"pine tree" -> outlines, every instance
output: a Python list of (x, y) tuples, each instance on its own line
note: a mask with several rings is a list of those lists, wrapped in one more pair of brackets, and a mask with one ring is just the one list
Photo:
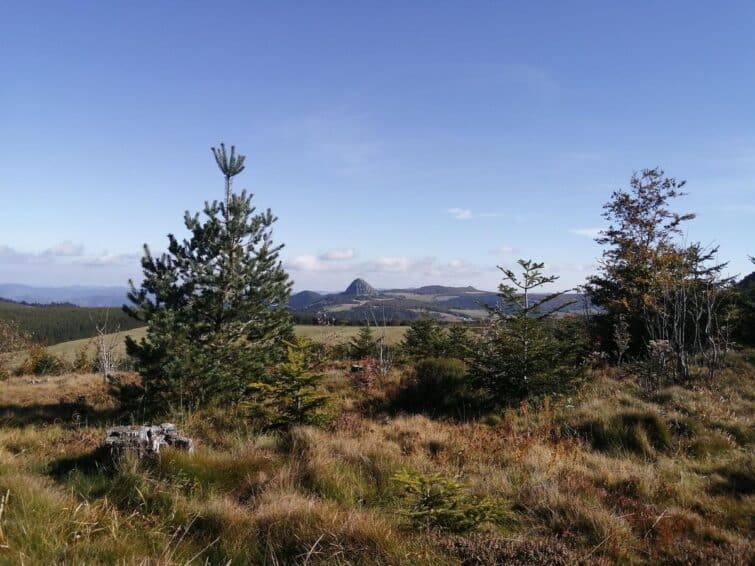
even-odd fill
[(206, 202), (202, 216), (186, 212), (184, 222), (191, 236), (181, 241), (170, 233), (167, 253), (155, 258), (145, 244), (142, 265), (144, 277), (139, 290), (130, 281), (132, 306), (124, 308), (130, 315), (148, 324), (147, 336), (139, 342), (127, 339), (127, 350), (142, 377), (144, 400), (149, 407), (158, 411), (240, 401), (244, 397), (248, 382), (257, 378), (285, 355), (285, 340), (292, 338), (292, 326), (287, 308), (291, 285), (278, 257), (282, 245), (273, 245), (272, 226), (276, 220), (271, 211), (257, 212), (252, 203), (252, 195), (244, 191), (237, 193), (232, 190), (232, 179), (244, 170), (245, 157), (222, 145), (211, 149), (225, 180), (225, 200)]
[(464, 359), (470, 354), (470, 339), (467, 332), (467, 328), (462, 324), (454, 324), (449, 328), (447, 341), (448, 345), (446, 355), (460, 359)]
[(448, 337), (444, 331), (437, 322), (425, 313), (419, 318), (411, 322), (410, 326), (405, 335), (402, 346), (406, 354), (415, 358), (444, 357), (448, 355), (447, 351), (449, 346)]
[(351, 357), (355, 359), (361, 359), (370, 356), (374, 356), (377, 348), (377, 342), (371, 329), (368, 325), (366, 325), (361, 327), (356, 337), (351, 340), (349, 344), (349, 352)]
[(535, 301), (530, 293), (541, 286), (555, 282), (559, 277), (542, 275), (544, 264), (519, 259), (518, 263), (523, 270), (520, 277), (511, 270), (499, 267), (504, 275), (504, 281), (499, 287), (500, 306), (488, 307), (492, 319), (470, 358), (472, 377), (479, 387), (486, 391), (494, 403), (510, 403), (535, 395), (554, 393), (567, 389), (575, 373), (563, 360), (563, 349), (549, 320), (553, 315), (571, 304), (566, 302), (556, 306), (550, 304), (567, 291), (555, 292)]
[(288, 345), (286, 361), (278, 365), (274, 371), (258, 380), (249, 384), (248, 389), (250, 397), (246, 403), (249, 408), (251, 416), (261, 421), (266, 428), (283, 429), (302, 424), (319, 424), (324, 418), (321, 410), (327, 402), (327, 396), (319, 392), (322, 376), (309, 372), (312, 343), (304, 339), (298, 339)]

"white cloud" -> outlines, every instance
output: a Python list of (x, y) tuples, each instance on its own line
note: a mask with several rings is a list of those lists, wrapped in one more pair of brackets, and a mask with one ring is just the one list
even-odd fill
[(331, 260), (325, 260), (315, 255), (308, 254), (304, 254), (295, 257), (288, 261), (284, 262), (284, 267), (289, 270), (294, 271), (314, 273), (343, 272), (354, 270), (353, 263), (345, 261), (340, 261), (334, 262)]
[(507, 245), (501, 245), (489, 251), (490, 254), (497, 255), (509, 255), (518, 252), (517, 248)]
[(469, 220), (475, 218), (492, 218), (504, 216), (502, 214), (496, 213), (475, 213), (469, 209), (457, 208), (455, 207), (447, 209), (447, 213), (451, 215), (454, 219), (459, 220)]
[(361, 266), (362, 270), (379, 273), (407, 273), (412, 267), (414, 262), (408, 258), (404, 257), (379, 257)]
[(331, 273), (347, 273), (357, 276), (361, 274), (377, 274), (392, 275), (399, 274), (408, 278), (427, 277), (451, 277), (475, 274), (481, 272), (477, 267), (461, 259), (454, 259), (447, 261), (441, 261), (434, 257), (414, 258), (402, 256), (382, 256), (360, 262), (346, 261), (339, 261), (335, 262), (321, 259), (321, 257), (309, 254), (297, 256), (285, 263), (285, 267), (293, 272), (322, 274)]
[(81, 244), (76, 244), (68, 240), (66, 240), (47, 249), (41, 255), (57, 257), (79, 257), (84, 255), (84, 246)]
[(595, 238), (599, 236), (603, 230), (603, 228), (580, 228), (578, 229), (571, 229), (570, 232), (575, 234), (592, 238)]
[(467, 220), (472, 218), (472, 211), (468, 209), (451, 208), (446, 211), (456, 219), (459, 220)]
[(80, 265), (94, 267), (103, 266), (120, 266), (133, 264), (134, 265), (138, 265), (140, 256), (133, 254), (111, 254), (106, 252), (97, 256), (83, 258), (82, 260), (75, 262)]
[(441, 261), (434, 257), (417, 258), (397, 257), (381, 257), (361, 265), (361, 271), (369, 273), (391, 274), (400, 273), (412, 278), (421, 277), (450, 278), (460, 276), (477, 274), (480, 270), (475, 266), (461, 259), (454, 259), (447, 261)]
[(84, 246), (80, 244), (75, 244), (70, 241), (65, 241), (52, 246), (40, 252), (30, 252), (20, 251), (8, 245), (0, 244), (0, 261), (6, 264), (48, 264), (53, 263), (59, 258), (81, 257), (84, 253)]
[(349, 260), (353, 259), (356, 255), (355, 249), (351, 248), (340, 248), (336, 249), (332, 249), (322, 253), (318, 257), (319, 259), (325, 261), (342, 261)]

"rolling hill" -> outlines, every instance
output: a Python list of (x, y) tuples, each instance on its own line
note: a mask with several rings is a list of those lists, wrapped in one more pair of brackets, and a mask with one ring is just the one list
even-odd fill
[[(471, 286), (460, 287), (432, 285), (415, 288), (377, 289), (365, 280), (358, 277), (350, 283), (343, 292), (330, 294), (306, 290), (293, 294), (289, 301), (289, 308), (299, 322), (308, 322), (322, 314), (345, 323), (397, 324), (416, 319), (425, 314), (447, 322), (470, 321), (479, 320), (487, 315), (486, 306), (499, 305), (497, 293), (477, 289)], [(126, 316), (119, 307), (126, 302), (126, 288), (108, 287), (35, 287), (20, 285), (0, 284), (0, 319), (16, 319), (39, 340), (51, 344), (96, 335), (95, 326), (109, 311), (112, 323), (122, 330), (129, 330), (142, 324)], [(573, 301), (563, 312), (583, 313), (585, 308), (583, 295), (572, 293), (561, 296), (553, 306)], [(545, 296), (534, 294), (533, 299)]]
[(15, 321), (32, 336), (34, 340), (46, 344), (50, 344), (91, 337), (97, 334), (97, 327), (106, 324), (111, 331), (117, 329), (125, 331), (141, 326), (142, 322), (132, 319), (119, 308), (97, 307), (81, 307), (71, 304), (33, 305), (14, 302), (4, 299), (0, 299), (0, 320), (11, 320)]
[[(463, 287), (454, 287), (435, 285), (416, 288), (377, 290), (363, 279), (355, 279), (344, 292), (331, 294), (322, 294), (311, 291), (303, 291), (292, 295), (289, 306), (293, 314), (314, 314), (324, 313), (333, 318), (341, 320), (356, 321), (372, 320), (392, 322), (413, 320), (425, 313), (445, 321), (468, 321), (482, 318), (487, 315), (486, 306), (495, 306), (499, 304), (498, 293), (479, 290), (471, 286)], [(583, 295), (569, 292), (553, 303), (553, 307), (574, 302), (565, 308), (563, 312), (582, 313), (585, 307)], [(545, 294), (533, 294), (533, 299), (543, 298)]]
[(124, 287), (72, 286), (52, 287), (39, 287), (27, 285), (0, 283), (0, 297), (11, 301), (38, 304), (65, 303), (86, 307), (120, 307), (127, 302), (127, 295), (128, 289)]

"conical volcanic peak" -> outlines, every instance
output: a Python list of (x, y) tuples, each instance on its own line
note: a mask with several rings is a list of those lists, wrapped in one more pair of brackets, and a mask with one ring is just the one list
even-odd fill
[(343, 293), (345, 295), (357, 296), (370, 295), (374, 295), (378, 292), (367, 282), (360, 278), (358, 278), (351, 282), (351, 283)]

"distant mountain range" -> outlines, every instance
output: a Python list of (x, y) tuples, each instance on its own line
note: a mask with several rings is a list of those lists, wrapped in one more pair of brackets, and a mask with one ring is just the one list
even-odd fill
[[(416, 319), (424, 313), (446, 321), (475, 320), (487, 315), (486, 307), (498, 304), (499, 298), (495, 292), (483, 291), (470, 286), (458, 287), (435, 285), (412, 288), (378, 290), (363, 279), (359, 278), (351, 282), (342, 293), (322, 293), (308, 290), (295, 293), (290, 297), (289, 306), (292, 313), (306, 318), (324, 314), (331, 318), (353, 321), (373, 320), (392, 322)], [(65, 303), (85, 307), (120, 307), (127, 302), (127, 287), (115, 287), (71, 286), (67, 287), (37, 287), (14, 284), (0, 284), (0, 297), (14, 301), (36, 304)], [(563, 295), (555, 305), (576, 301), (563, 312), (584, 312), (583, 296), (573, 293)], [(533, 298), (545, 296), (534, 294)]]
[(66, 286), (68, 287), (39, 287), (17, 284), (0, 284), (0, 297), (14, 301), (36, 304), (67, 303), (79, 306), (92, 307), (119, 307), (126, 303), (128, 289), (124, 287)]
[[(471, 286), (463, 287), (454, 287), (435, 285), (416, 288), (377, 290), (363, 279), (355, 279), (342, 293), (324, 294), (311, 291), (303, 291), (292, 295), (289, 304), (291, 311), (299, 315), (313, 315), (324, 314), (335, 319), (352, 320), (402, 321), (415, 319), (425, 313), (440, 319), (450, 321), (459, 321), (480, 319), (487, 315), (486, 306), (494, 306), (500, 303), (497, 293), (479, 290)], [(584, 296), (574, 293), (568, 293), (552, 303), (553, 307), (573, 302), (561, 312), (584, 313)], [(543, 298), (546, 294), (533, 294), (533, 299)]]

